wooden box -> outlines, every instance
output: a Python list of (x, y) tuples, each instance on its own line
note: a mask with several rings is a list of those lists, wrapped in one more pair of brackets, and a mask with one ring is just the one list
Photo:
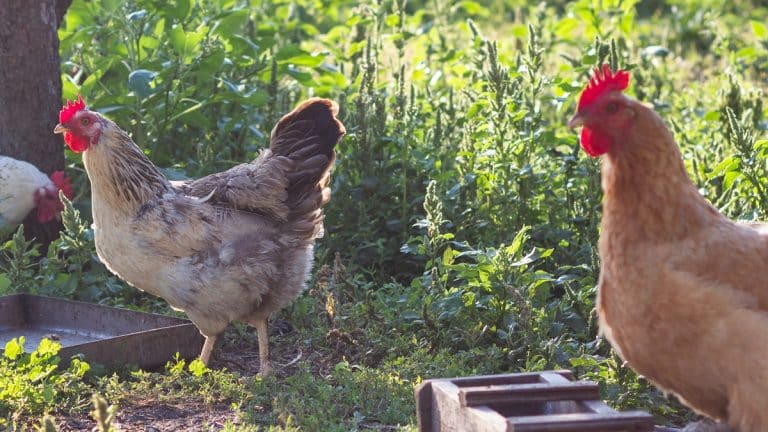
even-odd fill
[(570, 371), (545, 371), (547, 372), (513, 374), (430, 380), (423, 383), (416, 389), (418, 423), (420, 432), (582, 432), (589, 431), (612, 432), (649, 432), (654, 430), (653, 416), (641, 411), (617, 412), (599, 400), (598, 383), (574, 381)]

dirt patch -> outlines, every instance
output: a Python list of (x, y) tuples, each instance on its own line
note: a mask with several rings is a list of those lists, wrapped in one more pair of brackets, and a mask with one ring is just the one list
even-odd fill
[[(232, 411), (227, 404), (215, 404), (209, 405), (198, 402), (180, 401), (172, 403), (147, 400), (135, 405), (120, 407), (113, 425), (118, 431), (129, 432), (199, 431), (217, 431), (223, 429), (226, 423), (238, 424), (237, 414)], [(90, 418), (73, 417), (69, 418), (62, 418), (57, 421), (60, 431), (89, 431), (96, 430), (96, 423)]]
[(149, 402), (141, 405), (129, 406), (119, 411), (115, 424), (118, 429), (126, 432), (139, 431), (143, 432), (221, 430), (227, 422), (237, 423), (237, 416), (228, 405), (223, 404), (207, 405), (199, 403), (177, 403)]

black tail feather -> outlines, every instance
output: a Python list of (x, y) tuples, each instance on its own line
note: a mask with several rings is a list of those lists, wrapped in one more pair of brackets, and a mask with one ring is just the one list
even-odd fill
[(300, 214), (316, 209), (325, 203), (323, 191), (328, 185), (328, 174), (335, 160), (335, 146), (345, 134), (345, 127), (336, 117), (339, 108), (333, 101), (326, 99), (312, 98), (300, 104), (296, 109), (282, 117), (272, 132), (270, 148), (274, 155), (287, 157), (295, 162), (295, 167), (289, 175), (289, 184), (288, 191), (290, 198), (289, 206), (295, 213)]

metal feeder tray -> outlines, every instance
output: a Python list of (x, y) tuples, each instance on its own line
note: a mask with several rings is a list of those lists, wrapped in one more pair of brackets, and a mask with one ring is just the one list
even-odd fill
[(62, 367), (68, 365), (72, 356), (83, 353), (85, 361), (111, 367), (133, 364), (145, 369), (160, 368), (178, 352), (181, 358), (192, 359), (199, 355), (204, 340), (196, 327), (188, 320), (75, 301), (25, 294), (0, 297), (0, 350), (13, 338), (25, 336), (25, 350), (34, 350), (42, 339), (46, 338), (58, 341), (62, 347), (59, 353)]

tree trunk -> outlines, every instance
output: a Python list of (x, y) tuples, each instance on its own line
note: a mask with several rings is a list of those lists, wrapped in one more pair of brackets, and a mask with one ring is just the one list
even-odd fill
[[(62, 90), (57, 29), (65, 12), (73, 0), (1, 0), (0, 15), (0, 154), (30, 162), (46, 173), (63, 169), (64, 163), (63, 143), (61, 137), (51, 132), (57, 123)], [(35, 234), (41, 227), (29, 227)], [(34, 218), (27, 218), (27, 223), (35, 223)], [(46, 241), (47, 234), (37, 238)], [(50, 226), (41, 233), (50, 233)]]

